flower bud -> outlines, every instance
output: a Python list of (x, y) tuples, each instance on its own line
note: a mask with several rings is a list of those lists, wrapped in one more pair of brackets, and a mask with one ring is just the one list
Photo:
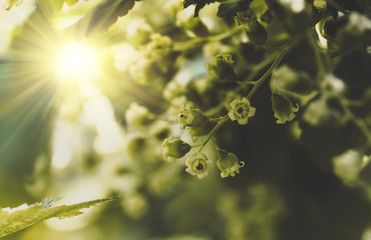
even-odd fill
[(218, 149), (217, 152), (219, 158), (216, 164), (219, 169), (221, 172), (220, 177), (225, 178), (229, 176), (233, 176), (232, 177), (236, 175), (236, 173), (239, 173), (239, 169), (245, 165), (241, 160), (239, 163), (238, 159), (235, 154), (228, 152), (227, 151), (222, 149)]
[(176, 139), (168, 138), (167, 137), (162, 144), (163, 150), (162, 149), (162, 154), (164, 159), (169, 162), (173, 162), (175, 158), (176, 159), (182, 157), (190, 151), (191, 147), (188, 143), (185, 142), (178, 138)]

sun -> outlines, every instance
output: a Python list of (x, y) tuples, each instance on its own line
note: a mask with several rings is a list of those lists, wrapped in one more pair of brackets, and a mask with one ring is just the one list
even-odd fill
[(100, 58), (98, 53), (96, 49), (91, 46), (77, 42), (73, 41), (63, 47), (60, 53), (58, 58), (57, 65), (58, 79), (64, 81), (68, 80), (79, 81), (83, 82), (90, 81), (95, 78), (100, 74), (101, 69)]

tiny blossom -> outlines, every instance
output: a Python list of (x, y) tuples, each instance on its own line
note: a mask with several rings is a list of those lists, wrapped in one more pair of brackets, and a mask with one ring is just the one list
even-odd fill
[(188, 106), (184, 106), (182, 110), (180, 112), (178, 116), (178, 123), (182, 125), (181, 126), (182, 128), (189, 127), (197, 127), (205, 123), (206, 122), (208, 122), (208, 117), (206, 116), (198, 109), (193, 108)]
[(207, 157), (205, 154), (201, 153), (197, 152), (199, 153), (194, 153), (191, 157), (187, 159), (186, 164), (187, 167), (185, 171), (192, 175), (197, 175), (198, 178), (201, 179), (208, 175), (208, 173), (207, 169), (211, 163), (211, 161), (207, 159)]
[(250, 105), (250, 101), (245, 97), (241, 99), (243, 100), (237, 99), (233, 100), (230, 105), (231, 106), (231, 110), (229, 111), (228, 115), (232, 121), (237, 120), (240, 125), (244, 125), (248, 123), (248, 119), (255, 115), (256, 109)]
[(222, 149), (218, 149), (218, 154), (219, 158), (216, 164), (219, 169), (221, 172), (220, 177), (225, 178), (229, 176), (233, 176), (232, 177), (236, 175), (236, 173), (239, 173), (239, 169), (243, 167), (245, 164), (241, 160), (239, 163), (238, 159), (235, 154), (226, 151)]
[(232, 63), (233, 64), (234, 61), (232, 60), (232, 56), (229, 54), (219, 54), (213, 58), (211, 62), (206, 65), (206, 68), (209, 74), (221, 80), (230, 80), (232, 81), (236, 78)]
[(169, 162), (173, 162), (175, 159), (183, 157), (184, 155), (190, 151), (191, 147), (188, 143), (185, 142), (178, 138), (176, 139), (170, 138), (166, 138), (162, 144), (163, 150), (162, 149), (162, 154), (164, 159)]

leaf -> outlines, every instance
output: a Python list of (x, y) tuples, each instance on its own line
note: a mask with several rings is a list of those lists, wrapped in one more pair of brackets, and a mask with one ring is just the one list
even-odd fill
[(249, 7), (249, 6), (252, 1), (253, 0), (230, 0), (230, 1), (223, 3), (220, 4), (217, 14), (217, 16), (222, 18), (227, 17), (234, 17), (238, 11), (246, 11)]
[(135, 0), (106, 0), (93, 9), (77, 22), (67, 29), (70, 34), (75, 35), (83, 34), (84, 36), (79, 37), (91, 36), (98, 33), (104, 32), (118, 20), (118, 17), (121, 17), (127, 14), (134, 6)]
[(218, 0), (184, 0), (183, 5), (185, 9), (191, 5), (196, 4), (195, 12), (194, 17), (198, 17), (198, 14), (201, 9), (207, 4), (213, 3), (214, 2), (218, 2)]
[(114, 200), (114, 198), (101, 199), (90, 201), (80, 203), (72, 205), (65, 205), (54, 207), (50, 207), (54, 202), (60, 198), (52, 198), (50, 199), (46, 199), (40, 203), (36, 203), (31, 205), (24, 204), (16, 208), (11, 209), (9, 208), (0, 208), (0, 237), (2, 237), (30, 226), (42, 221), (46, 220), (50, 218), (57, 217), (61, 219), (76, 216), (83, 213), (79, 211), (84, 208), (88, 208), (104, 202), (108, 202)]

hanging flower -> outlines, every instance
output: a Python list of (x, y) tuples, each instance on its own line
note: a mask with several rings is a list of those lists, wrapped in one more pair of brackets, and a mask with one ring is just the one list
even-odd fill
[(207, 157), (205, 154), (201, 153), (197, 152), (199, 153), (194, 153), (191, 157), (187, 159), (186, 164), (187, 167), (185, 171), (192, 175), (197, 175), (198, 178), (201, 179), (208, 175), (208, 173), (207, 169), (211, 163), (211, 161), (207, 159)]
[(193, 108), (189, 106), (185, 105), (178, 115), (178, 123), (182, 125), (181, 126), (182, 128), (189, 127), (197, 127), (206, 123), (209, 121), (208, 117), (203, 114), (199, 109)]
[(255, 115), (256, 109), (250, 105), (250, 101), (245, 97), (241, 98), (243, 99), (235, 99), (231, 102), (230, 107), (231, 105), (231, 109), (228, 114), (228, 115), (232, 121), (237, 120), (240, 125), (244, 125), (248, 123), (248, 119)]
[(226, 177), (230, 176), (234, 177), (238, 172), (239, 174), (239, 169), (243, 167), (245, 163), (241, 161), (239, 163), (238, 159), (235, 154), (228, 152), (227, 151), (222, 149), (218, 149), (217, 152), (219, 158), (216, 164), (219, 169), (220, 171), (221, 169), (221, 174), (220, 174), (222, 178), (226, 178)]
[(171, 138), (166, 138), (162, 144), (163, 149), (162, 150), (162, 154), (164, 159), (169, 162), (173, 162), (175, 159), (183, 157), (184, 155), (190, 151), (191, 147), (188, 143), (185, 142), (178, 138), (174, 139), (170, 137)]

